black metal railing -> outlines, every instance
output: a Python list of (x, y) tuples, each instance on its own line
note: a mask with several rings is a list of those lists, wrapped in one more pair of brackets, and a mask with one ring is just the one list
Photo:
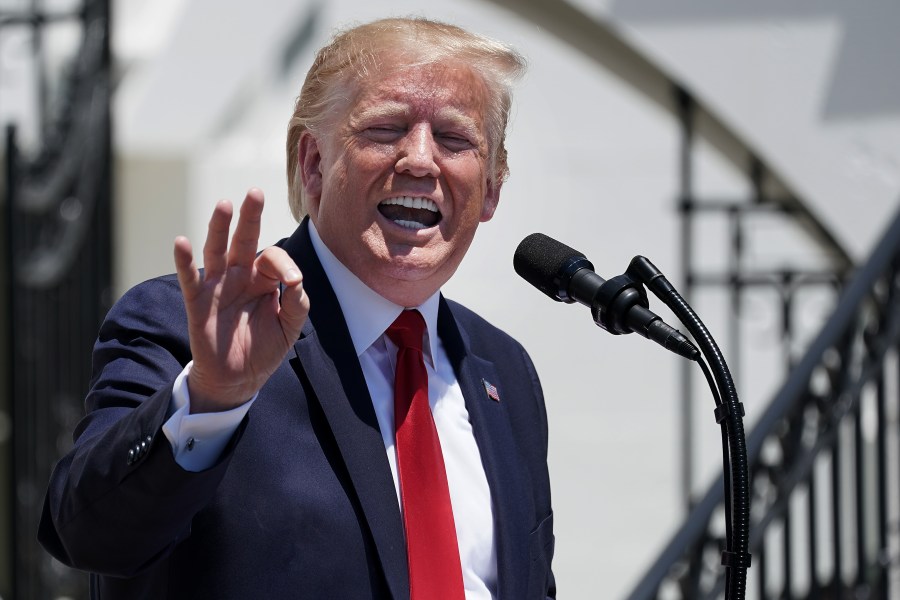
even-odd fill
[[(744, 325), (748, 318), (748, 298), (767, 292), (766, 309), (775, 325), (766, 334), (768, 344), (779, 356), (785, 377), (796, 362), (809, 328), (798, 325), (797, 313), (803, 311), (801, 301), (804, 296), (816, 295), (832, 306), (852, 266), (852, 260), (834, 236), (809, 210), (807, 205), (778, 185), (769, 168), (759, 157), (748, 151), (741, 162), (749, 193), (735, 197), (698, 198), (695, 181), (700, 176), (696, 158), (696, 139), (699, 127), (696, 100), (685, 90), (676, 85), (674, 93), (682, 135), (679, 160), (680, 182), (678, 209), (680, 220), (680, 255), (683, 272), (682, 294), (689, 302), (702, 301), (705, 296), (718, 296), (726, 305), (719, 312), (727, 316), (721, 325), (724, 336), (723, 343), (734, 380), (740, 383), (744, 380), (745, 354), (748, 349)], [(696, 493), (699, 432), (694, 431), (698, 401), (709, 399), (695, 393), (697, 373), (688, 362), (682, 367), (681, 439), (682, 494), (687, 511), (694, 505)], [(770, 240), (760, 243), (757, 229), (780, 229), (781, 237), (773, 248)], [(698, 255), (702, 251), (720, 258), (719, 265), (712, 267), (703, 264)], [(715, 230), (716, 244), (705, 243), (704, 233)], [(758, 247), (764, 244), (768, 258), (760, 259)], [(804, 247), (804, 252), (792, 252), (791, 245)], [(744, 395), (756, 406), (758, 397)]]
[[(898, 597), (900, 588), (891, 585), (890, 573), (897, 571), (900, 545), (896, 539), (900, 520), (900, 464), (898, 460), (900, 397), (900, 212), (864, 266), (853, 275), (834, 312), (747, 438), (753, 489), (751, 544), (754, 564), (748, 575), (748, 598), (875, 599)], [(696, 600), (722, 597), (724, 569), (718, 564), (723, 491), (721, 477), (694, 507), (691, 514), (629, 598), (635, 600), (666, 597)]]
[[(53, 464), (71, 447), (71, 430), (82, 413), (82, 397), (90, 376), (90, 349), (111, 297), (111, 176), (109, 0), (86, 0), (74, 13), (44, 14), (33, 3), (30, 12), (0, 14), (0, 34), (27, 33), (36, 80), (38, 142), (30, 152), (22, 150), (15, 125), (6, 130), (4, 230), (7, 235), (1, 276), (8, 284), (5, 305), (5, 366), (8, 376), (1, 410), (9, 415), (12, 425), (11, 444), (5, 448), (9, 474), (1, 489), (8, 490), (6, 521), (10, 532), (6, 549), (8, 581), (0, 581), (0, 595), (19, 599), (87, 596), (87, 576), (62, 566), (42, 550), (35, 539), (45, 490)], [(82, 41), (67, 60), (64, 74), (48, 73), (43, 49), (53, 23), (63, 21), (79, 27)]]

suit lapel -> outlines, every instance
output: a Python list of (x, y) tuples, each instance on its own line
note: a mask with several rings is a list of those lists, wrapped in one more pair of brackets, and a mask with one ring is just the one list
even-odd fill
[[(410, 597), (403, 527), (395, 490), (374, 409), (346, 324), (333, 291), (315, 254), (304, 222), (283, 245), (302, 270), (306, 289), (312, 299), (310, 317), (295, 347), (297, 359), (291, 361), (298, 376), (308, 382), (321, 406), (338, 446), (375, 544), (392, 596), (399, 599)], [(493, 505), (498, 565), (498, 594), (500, 598), (521, 598), (526, 594), (530, 556), (528, 527), (533, 521), (530, 488), (518, 456), (506, 402), (491, 400), (484, 387), (484, 381), (497, 385), (502, 400), (502, 379), (494, 364), (471, 353), (466, 332), (461, 329), (446, 301), (441, 297), (438, 330), (461, 387), (490, 488)]]
[(299, 340), (294, 344), (297, 360), (291, 361), (296, 372), (309, 383), (316, 397), (309, 400), (319, 402), (339, 449), (374, 541), (392, 596), (397, 599), (410, 597), (404, 534), (397, 498), (374, 408), (344, 319), (337, 300), (310, 242), (306, 222), (283, 245), (302, 270), (305, 288), (311, 299), (310, 315)]
[[(438, 325), (438, 330), (461, 387), (491, 492), (497, 545), (498, 591), (499, 598), (521, 598), (525, 596), (530, 562), (528, 525), (533, 522), (533, 508), (530, 503), (530, 489), (519, 458), (508, 413), (507, 404), (503, 402), (501, 378), (494, 364), (472, 353), (466, 332), (461, 329), (446, 301), (441, 297)], [(500, 402), (489, 397), (484, 385), (485, 381), (498, 386)]]

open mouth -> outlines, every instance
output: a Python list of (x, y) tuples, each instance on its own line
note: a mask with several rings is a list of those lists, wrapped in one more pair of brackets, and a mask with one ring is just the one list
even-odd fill
[(419, 197), (403, 196), (384, 200), (379, 204), (378, 209), (381, 214), (395, 223), (405, 228), (417, 230), (433, 227), (441, 221), (441, 215), (435, 202), (427, 198)]

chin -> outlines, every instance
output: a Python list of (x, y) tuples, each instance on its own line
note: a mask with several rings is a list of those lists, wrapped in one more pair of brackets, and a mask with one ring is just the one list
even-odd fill
[(439, 269), (438, 266), (428, 261), (414, 260), (410, 260), (409, 257), (395, 256), (387, 263), (382, 271), (388, 278), (399, 283), (407, 283), (411, 284), (425, 281), (435, 276)]
[(380, 270), (377, 279), (376, 285), (372, 287), (382, 295), (395, 302), (407, 306), (413, 306), (419, 304), (439, 290), (456, 269), (447, 269), (447, 264), (437, 263), (399, 260), (395, 259), (385, 268)]

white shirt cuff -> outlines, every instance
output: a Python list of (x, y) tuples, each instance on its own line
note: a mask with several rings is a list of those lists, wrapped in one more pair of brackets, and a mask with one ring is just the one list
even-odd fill
[(169, 411), (170, 417), (163, 425), (162, 429), (170, 443), (176, 463), (187, 471), (198, 472), (213, 467), (233, 434), (256, 398), (256, 395), (247, 402), (231, 410), (219, 412), (191, 414), (188, 386), (188, 378), (193, 362), (189, 362), (175, 380)]

